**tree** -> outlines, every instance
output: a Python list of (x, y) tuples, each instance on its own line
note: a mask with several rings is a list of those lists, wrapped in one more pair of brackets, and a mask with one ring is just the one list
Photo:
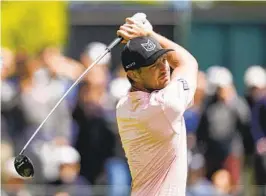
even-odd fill
[(66, 41), (67, 31), (68, 27), (67, 20), (68, 13), (67, 12), (67, 3), (60, 1), (49, 1), (45, 2), (39, 1), (26, 1), (22, 2), (2, 1), (1, 4), (1, 45), (8, 48), (15, 49), (19, 47), (26, 48), (29, 53), (34, 53), (40, 49), (43, 45), (52, 44), (63, 46)]

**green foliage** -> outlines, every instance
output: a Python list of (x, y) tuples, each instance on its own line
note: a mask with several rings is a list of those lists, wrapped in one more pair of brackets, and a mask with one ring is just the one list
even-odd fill
[(34, 53), (40, 49), (43, 45), (50, 44), (54, 44), (62, 46), (65, 43), (67, 34), (67, 3), (60, 1), (49, 1), (45, 2), (39, 1), (26, 1), (22, 2), (8, 1), (3, 1), (1, 8), (1, 45), (13, 49), (20, 47), (26, 48), (30, 53)]

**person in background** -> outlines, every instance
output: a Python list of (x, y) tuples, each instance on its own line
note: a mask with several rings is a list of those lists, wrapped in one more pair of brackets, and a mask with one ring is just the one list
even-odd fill
[(205, 97), (206, 91), (207, 86), (205, 73), (199, 70), (198, 77), (197, 87), (194, 98), (194, 102), (193, 106), (192, 106), (185, 111), (184, 116), (187, 132), (187, 140), (188, 150), (193, 150), (196, 146), (196, 132), (201, 115)]
[(64, 192), (70, 195), (88, 196), (92, 194), (92, 190), (90, 188), (90, 184), (84, 177), (79, 175), (80, 169), (80, 161), (81, 157), (76, 149), (70, 146), (65, 145), (56, 148), (55, 151), (56, 156), (55, 157), (57, 161), (57, 164), (59, 168), (59, 172), (58, 179), (50, 184), (56, 186), (55, 191), (56, 189), (56, 193)]
[[(111, 54), (109, 53), (96, 65), (92, 68), (86, 77), (85, 81), (89, 86), (90, 98), (90, 102), (100, 106), (104, 111), (103, 116), (104, 114), (105, 121), (109, 123), (110, 131), (112, 131), (112, 138), (114, 137), (113, 151), (113, 155), (108, 158), (104, 163), (104, 167), (106, 178), (106, 183), (110, 185), (109, 193), (112, 195), (124, 195), (127, 190), (130, 183), (130, 178), (128, 166), (125, 160), (124, 152), (122, 146), (117, 130), (117, 125), (115, 119), (115, 110), (116, 104), (119, 98), (125, 93), (129, 90), (130, 84), (123, 71), (122, 65), (116, 72), (115, 79), (111, 80), (111, 76), (109, 70), (110, 65), (111, 61)], [(107, 46), (105, 44), (98, 42), (93, 42), (88, 45), (84, 51), (81, 56), (81, 61), (85, 67), (89, 66), (99, 56), (104, 52)], [(125, 190), (120, 189), (124, 185)]]
[[(255, 107), (253, 106), (262, 99), (264, 95), (266, 86), (266, 71), (261, 66), (257, 65), (253, 65), (248, 68), (245, 73), (244, 78), (244, 82), (246, 87), (245, 98), (251, 110)], [(255, 139), (256, 141), (258, 136), (254, 136), (254, 129), (249, 128), (251, 129), (250, 130), (247, 134), (245, 138), (246, 138), (247, 147), (247, 156), (249, 156), (254, 153), (254, 149), (255, 144), (252, 138), (257, 138)]]
[(258, 153), (257, 148), (258, 144), (260, 144), (259, 139), (263, 135), (258, 134), (260, 129), (256, 128), (255, 129), (255, 125), (260, 128), (260, 122), (259, 118), (260, 115), (257, 111), (261, 104), (263, 98), (263, 92), (266, 87), (266, 72), (261, 66), (257, 65), (251, 65), (245, 72), (244, 78), (244, 82), (246, 87), (245, 98), (252, 112), (252, 118), (249, 129), (249, 132), (246, 133), (246, 137), (244, 138), (246, 142), (246, 164), (249, 168), (254, 169), (254, 176), (255, 184), (266, 184), (265, 180), (263, 181), (265, 174), (265, 170), (263, 167), (262, 156)]
[(17, 144), (20, 137), (21, 137), (21, 133), (25, 125), (25, 119), (23, 118), (22, 111), (19, 104), (20, 103), (19, 94), (19, 88), (17, 83), (17, 79), (14, 76), (16, 69), (16, 60), (17, 62), (16, 56), (10, 49), (6, 48), (1, 48), (1, 105), (1, 133), (3, 139), (7, 139), (13, 146), (14, 144), (14, 151), (18, 148)]
[[(19, 105), (22, 111), (22, 115), (21, 116), (25, 118), (25, 128), (21, 127), (22, 132), (23, 132), (19, 138), (21, 141), (17, 144), (20, 150), (29, 138), (51, 110), (61, 97), (64, 92), (64, 85), (58, 77), (50, 72), (49, 69), (43, 67), (38, 58), (34, 57), (30, 57), (27, 61), (19, 63), (20, 68), (18, 72), (19, 84)], [(71, 118), (69, 109), (66, 101), (64, 100), (58, 107), (44, 125), (41, 132), (40, 131), (34, 140), (30, 145), (28, 152), (32, 154), (33, 162), (36, 162), (36, 167), (41, 167), (36, 169), (36, 180), (40, 178), (41, 181), (48, 181), (53, 180), (54, 175), (53, 172), (47, 174), (47, 168), (50, 168), (50, 164), (44, 161), (45, 157), (41, 156), (39, 152), (43, 145), (48, 145), (50, 141), (59, 145), (62, 143), (66, 144), (70, 143), (71, 135)]]
[(249, 108), (246, 102), (242, 98), (238, 96), (234, 88), (232, 75), (228, 69), (221, 67), (216, 75), (216, 80), (217, 90), (211, 101), (208, 102), (204, 108), (202, 116), (200, 120), (197, 132), (197, 143), (204, 151), (206, 161), (208, 178), (210, 179), (215, 172), (220, 169), (227, 169), (232, 178), (233, 184), (236, 187), (235, 191), (239, 191), (237, 188), (239, 188), (241, 170), (242, 166), (241, 164), (242, 150), (242, 142), (241, 138), (242, 132), (248, 131), (247, 128), (250, 118)]
[[(56, 80), (61, 84), (64, 91), (66, 91), (82, 73), (85, 69), (85, 68), (81, 63), (63, 55), (59, 48), (56, 46), (51, 45), (47, 45), (42, 48), (39, 52), (38, 57), (39, 65), (40, 63), (39, 75), (47, 75), (51, 78), (55, 79)], [(70, 110), (72, 110), (76, 103), (76, 98), (78, 90), (78, 87), (74, 87), (69, 93), (66, 98), (66, 101), (68, 105)]]
[(107, 79), (106, 73), (101, 69), (94, 69), (95, 74), (86, 76), (80, 85), (77, 104), (73, 111), (72, 115), (76, 125), (75, 134), (75, 140), (74, 145), (76, 149), (77, 149), (81, 156), (81, 173), (91, 184), (96, 184), (99, 177), (104, 174), (104, 165), (106, 160), (114, 155), (115, 141), (115, 137), (112, 128), (109, 123), (106, 116), (107, 116), (106, 111), (103, 105), (104, 103), (104, 97), (107, 91), (106, 85)]
[(254, 102), (256, 102), (261, 97), (266, 86), (266, 74), (264, 68), (258, 65), (251, 65), (246, 71), (244, 77), (244, 81), (246, 88), (245, 97), (250, 107), (253, 107)]
[(205, 176), (205, 161), (204, 156), (198, 153), (195, 153), (189, 160), (189, 167), (188, 184), (186, 194), (186, 196), (221, 196), (214, 186), (211, 181), (208, 180)]
[[(103, 43), (99, 42), (90, 42), (85, 48), (80, 57), (80, 60), (82, 64), (86, 67), (87, 67), (93, 63), (105, 50), (107, 47), (107, 45)], [(97, 67), (100, 67), (107, 70), (105, 71), (108, 71), (109, 66), (110, 68), (111, 59), (111, 55), (109, 52), (104, 58), (99, 61), (98, 65), (101, 65)]]
[[(84, 67), (86, 68), (92, 64), (99, 56), (103, 54), (103, 53), (107, 47), (108, 46), (103, 43), (99, 42), (92, 42), (88, 44), (82, 53), (80, 57), (80, 60)], [(100, 79), (101, 78), (96, 76), (99, 72), (98, 70), (100, 69), (106, 76), (107, 81), (110, 82), (111, 78), (110, 72), (109, 70), (111, 62), (111, 53), (108, 53), (88, 72), (87, 77), (88, 81), (91, 78), (95, 79), (96, 78)]]
[[(20, 98), (24, 116), (25, 116), (28, 124), (28, 128), (34, 130), (35, 126), (39, 125), (59, 99), (63, 95), (64, 91), (64, 85), (58, 77), (57, 73), (53, 72), (46, 67), (52, 66), (47, 62), (52, 59), (53, 55), (57, 55), (57, 50), (53, 50), (53, 52), (49, 52), (50, 55), (42, 55), (47, 57), (42, 61), (40, 60), (41, 58), (32, 57), (22, 65), (24, 68), (19, 72), (20, 84), (20, 91), (21, 93)], [(60, 139), (62, 141), (64, 137), (65, 142), (68, 143), (70, 139), (70, 114), (66, 105), (66, 101), (63, 101), (55, 111), (52, 118), (50, 118), (44, 126), (45, 131), (39, 134), (44, 140)], [(32, 108), (38, 108), (38, 110), (32, 110)]]
[(222, 66), (216, 65), (212, 65), (214, 66), (210, 66), (206, 71), (206, 79), (207, 83), (206, 88), (207, 86), (206, 90), (206, 94), (208, 99), (211, 99), (209, 98), (215, 95), (217, 90), (218, 85), (217, 81), (218, 82), (217, 78), (221, 69), (222, 69)]
[(221, 170), (218, 170), (213, 174), (212, 179), (213, 184), (216, 189), (218, 193), (216, 194), (219, 196), (229, 196), (234, 195), (236, 194), (232, 194), (233, 186), (232, 182), (232, 178), (230, 174), (227, 170), (223, 169), (219, 169)]
[[(27, 80), (26, 79), (30, 74), (30, 70), (24, 65), (29, 61), (29, 57), (26, 50), (22, 48), (17, 49), (16, 54), (6, 48), (1, 50), (2, 51), (1, 56), (3, 63), (1, 69), (1, 115), (1, 133), (2, 139), (10, 145), (11, 145), (14, 152), (14, 154), (18, 154), (25, 143), (26, 143), (27, 135), (28, 122), (24, 112), (24, 109), (22, 104), (21, 89), (22, 84), (25, 84)], [(39, 183), (43, 183), (42, 171), (40, 162), (37, 156), (29, 150), (28, 154), (35, 163), (37, 164), (36, 169), (36, 173), (35, 177), (33, 181)]]
[[(265, 122), (266, 117), (266, 78), (265, 79), (264, 77), (265, 83), (261, 83), (260, 88), (261, 89), (257, 89), (257, 96), (253, 104), (252, 109), (251, 133), (253, 137), (256, 151), (255, 152), (255, 184), (259, 186), (257, 194), (260, 196), (265, 196), (266, 194), (266, 186), (265, 188), (266, 180), (266, 120)], [(263, 75), (266, 77), (266, 73), (265, 70), (261, 70), (261, 75)]]
[[(38, 60), (41, 65), (37, 73), (39, 78), (51, 78), (57, 81), (58, 86), (60, 85), (61, 89), (60, 90), (62, 96), (80, 75), (85, 71), (85, 66), (77, 61), (63, 55), (59, 48), (52, 45), (48, 45), (43, 47), (40, 51), (38, 56)], [(72, 113), (77, 104), (78, 98), (79, 84), (73, 88), (66, 97), (63, 103), (66, 107), (69, 113)], [(76, 125), (74, 121), (71, 121), (70, 124), (71, 131), (68, 143), (74, 146), (76, 133), (75, 134)], [(63, 141), (63, 138), (60, 140)]]
[[(99, 101), (102, 106), (106, 112), (106, 117), (108, 121), (112, 121), (114, 117), (113, 99), (110, 94), (109, 90), (111, 79), (110, 67), (111, 63), (111, 53), (107, 53), (95, 66), (93, 66), (87, 74), (85, 80), (90, 84), (95, 84), (90, 88), (98, 88), (98, 90), (94, 90), (94, 92), (98, 91), (98, 93), (101, 93)], [(106, 44), (99, 42), (90, 42), (86, 47), (82, 53), (80, 57), (80, 60), (84, 67), (86, 68), (92, 64), (100, 55), (102, 55), (105, 50), (107, 46)], [(97, 94), (96, 92), (95, 95)]]

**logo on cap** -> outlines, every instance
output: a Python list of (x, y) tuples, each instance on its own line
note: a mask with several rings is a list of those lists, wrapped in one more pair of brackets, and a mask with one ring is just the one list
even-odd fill
[(149, 52), (149, 51), (153, 51), (154, 50), (156, 46), (152, 41), (148, 40), (148, 42), (146, 43), (141, 44), (144, 49)]
[(126, 66), (127, 70), (128, 69), (136, 64), (137, 63), (133, 62), (127, 65)]

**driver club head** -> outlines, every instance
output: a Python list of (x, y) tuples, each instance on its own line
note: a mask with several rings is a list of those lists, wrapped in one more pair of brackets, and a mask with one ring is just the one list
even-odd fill
[(18, 174), (23, 177), (33, 177), (34, 173), (34, 168), (32, 163), (30, 159), (26, 156), (22, 154), (21, 154), (17, 156), (16, 157), (14, 162), (14, 166)]

